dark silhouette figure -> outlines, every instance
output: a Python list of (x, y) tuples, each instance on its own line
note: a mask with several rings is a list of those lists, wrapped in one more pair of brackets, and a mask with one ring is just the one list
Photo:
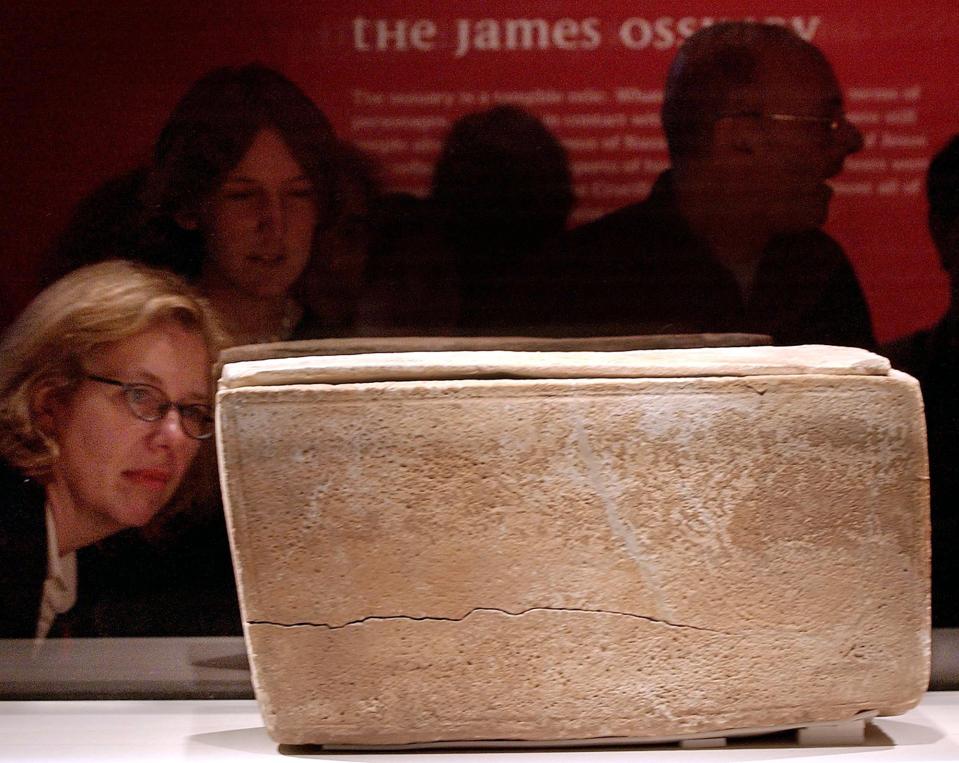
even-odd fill
[(41, 278), (44, 285), (49, 285), (76, 268), (109, 259), (134, 259), (140, 246), (144, 212), (141, 195), (149, 171), (149, 167), (139, 167), (108, 180), (97, 187), (77, 205), (69, 222), (53, 246), (49, 261), (45, 264)]
[(574, 202), (570, 172), (565, 149), (540, 120), (516, 106), (500, 106), (489, 110), (464, 116), (454, 124), (437, 161), (431, 192), (443, 243), (450, 251), (459, 283), (460, 305), (459, 329), (465, 333), (510, 333), (535, 331), (541, 327), (545, 313), (543, 281), (553, 276), (545, 254), (555, 239), (561, 235)]
[(841, 171), (845, 157), (863, 147), (861, 134), (845, 117), (841, 92), (830, 65), (819, 50), (782, 27), (735, 21), (704, 28), (685, 42), (672, 64), (666, 84), (662, 116), (672, 168), (659, 177), (649, 197), (571, 232), (567, 242), (567, 267), (561, 290), (566, 294), (565, 321), (578, 333), (624, 333), (740, 332), (771, 335), (776, 344), (824, 343), (872, 347), (874, 340), (867, 306), (854, 272), (838, 244), (818, 228), (825, 220), (831, 193), (826, 181)]
[(456, 334), (459, 306), (458, 281), (454, 263), (440, 236), (431, 202), (406, 193), (388, 193), (377, 199), (370, 213), (371, 235), (364, 278), (364, 285), (357, 312), (356, 333), (362, 336), (438, 336)]
[(959, 466), (959, 134), (935, 155), (929, 167), (926, 186), (929, 205), (928, 221), (930, 232), (951, 285), (951, 300), (946, 313), (933, 328), (918, 332), (884, 348), (895, 366), (917, 378), (921, 384), (926, 416), (930, 472), (932, 540), (932, 624), (941, 627), (959, 627)]
[(369, 247), (373, 236), (373, 214), (381, 193), (380, 169), (372, 158), (350, 144), (340, 145), (334, 194), (337, 212), (332, 224), (316, 231), (315, 254), (308, 263), (296, 291), (306, 307), (324, 328), (324, 336), (348, 336), (355, 333), (359, 299), (363, 288)]
[(562, 233), (574, 200), (566, 154), (561, 144), (537, 118), (515, 106), (502, 106), (464, 116), (455, 122), (438, 157), (429, 198), (421, 199), (405, 193), (386, 194), (375, 202), (370, 219), (372, 225), (364, 291), (360, 301), (357, 333), (363, 335), (478, 335), (547, 334), (554, 290), (548, 287), (556, 272), (549, 257)]

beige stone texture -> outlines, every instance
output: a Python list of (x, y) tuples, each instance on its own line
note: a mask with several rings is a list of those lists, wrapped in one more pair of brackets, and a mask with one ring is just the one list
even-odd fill
[(551, 742), (722, 735), (725, 730), (847, 720), (863, 710), (895, 715), (915, 705), (926, 687), (929, 667), (928, 483), (919, 385), (875, 355), (847, 348), (750, 348), (612, 353), (420, 353), (228, 363), (218, 396), (219, 458), (255, 687), (269, 732), (279, 743), (376, 745), (494, 740)]

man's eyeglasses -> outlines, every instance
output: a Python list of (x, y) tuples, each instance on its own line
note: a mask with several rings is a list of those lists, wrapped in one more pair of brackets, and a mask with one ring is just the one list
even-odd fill
[(135, 417), (144, 421), (152, 422), (163, 419), (172, 407), (178, 411), (182, 429), (189, 436), (198, 440), (210, 439), (214, 432), (214, 421), (212, 407), (202, 404), (188, 404), (174, 403), (159, 388), (143, 383), (128, 383), (88, 373), (87, 379), (121, 388), (126, 405)]
[(730, 118), (743, 117), (757, 119), (767, 119), (772, 121), (813, 124), (817, 124), (827, 128), (830, 133), (835, 133), (848, 122), (845, 114), (829, 117), (825, 117), (810, 115), (801, 115), (781, 113), (751, 112), (738, 112), (719, 115), (721, 118)]

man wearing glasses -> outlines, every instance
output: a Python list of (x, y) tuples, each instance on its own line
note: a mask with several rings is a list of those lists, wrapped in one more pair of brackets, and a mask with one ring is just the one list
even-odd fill
[(746, 332), (771, 335), (776, 344), (822, 343), (871, 347), (875, 344), (866, 302), (851, 266), (837, 243), (822, 231), (832, 192), (826, 181), (841, 171), (845, 157), (863, 148), (861, 133), (845, 118), (841, 91), (829, 63), (818, 49), (782, 27), (745, 22), (729, 22), (705, 28), (684, 43), (671, 67), (665, 89), (662, 116), (672, 168), (660, 176), (647, 200), (619, 210), (572, 232), (569, 238), (569, 290), (581, 324), (593, 332), (626, 333)]

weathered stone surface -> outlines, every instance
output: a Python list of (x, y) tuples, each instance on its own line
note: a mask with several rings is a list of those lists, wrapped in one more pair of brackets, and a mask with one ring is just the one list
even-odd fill
[[(850, 718), (862, 710), (899, 713), (916, 704), (928, 681), (928, 529), (925, 445), (918, 385), (869, 353), (841, 348), (753, 348), (622, 353), (494, 353), (301, 359), (228, 364), (218, 401), (220, 459), (255, 685), (270, 734), (285, 743), (370, 744), (502, 739), (550, 741), (625, 737), (656, 738)], [(547, 378), (441, 379), (478, 366), (492, 376), (543, 376)], [(387, 382), (356, 382), (364, 373)]]

